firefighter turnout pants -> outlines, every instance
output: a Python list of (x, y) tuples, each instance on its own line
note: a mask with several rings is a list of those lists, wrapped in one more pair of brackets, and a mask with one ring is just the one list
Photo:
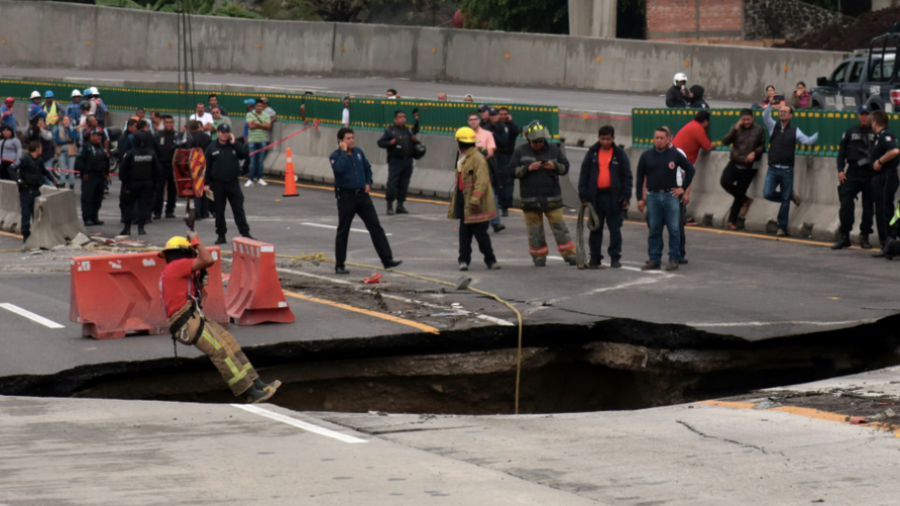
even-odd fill
[[(212, 321), (204, 319), (204, 328), (202, 334), (196, 341), (194, 346), (207, 355), (235, 396), (239, 396), (250, 388), (259, 376), (233, 336), (218, 324)], [(191, 308), (190, 302), (187, 306), (173, 315), (169, 320), (170, 325), (177, 321), (185, 311)]]
[(575, 244), (572, 240), (564, 217), (563, 208), (547, 211), (524, 211), (525, 222), (528, 231), (529, 251), (534, 259), (547, 257), (549, 251), (545, 236), (543, 216), (546, 216), (556, 240), (558, 251), (565, 260), (576, 255)]

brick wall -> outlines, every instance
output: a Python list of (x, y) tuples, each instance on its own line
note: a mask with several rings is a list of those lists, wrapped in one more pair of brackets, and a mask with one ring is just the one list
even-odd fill
[(650, 40), (673, 40), (703, 38), (725, 38), (742, 39), (743, 0), (647, 0), (647, 33)]

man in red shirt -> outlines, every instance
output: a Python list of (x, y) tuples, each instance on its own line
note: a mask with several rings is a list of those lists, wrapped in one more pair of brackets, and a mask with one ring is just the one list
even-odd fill
[(590, 258), (586, 268), (593, 269), (603, 268), (602, 257), (603, 228), (605, 223), (609, 231), (610, 237), (608, 251), (611, 260), (610, 265), (614, 268), (621, 267), (622, 242), (621, 229), (625, 213), (628, 207), (633, 186), (633, 178), (628, 157), (623, 149), (615, 145), (614, 128), (608, 125), (600, 128), (598, 132), (598, 142), (589, 149), (583, 161), (578, 186), (579, 195), (583, 208), (592, 205), (599, 219), (600, 227), (590, 232), (589, 240)]
[(208, 355), (234, 394), (249, 403), (261, 403), (272, 397), (282, 382), (263, 383), (259, 376), (231, 334), (216, 323), (204, 317), (201, 304), (207, 277), (206, 269), (214, 264), (215, 260), (210, 253), (200, 242), (196, 232), (189, 232), (187, 238), (177, 236), (170, 239), (159, 256), (164, 258), (167, 264), (160, 277), (160, 289), (173, 338), (184, 344), (193, 345)]
[[(694, 119), (680, 129), (671, 144), (682, 151), (689, 162), (695, 166), (701, 150), (712, 151), (716, 146), (709, 138), (707, 132), (710, 122), (710, 115), (708, 111), (700, 111), (695, 115)], [(687, 222), (687, 206), (690, 202), (691, 190), (689, 186), (681, 198), (680, 212), (681, 257), (679, 261), (680, 264), (686, 264), (686, 237), (684, 229)], [(682, 175), (679, 171), (679, 181)]]

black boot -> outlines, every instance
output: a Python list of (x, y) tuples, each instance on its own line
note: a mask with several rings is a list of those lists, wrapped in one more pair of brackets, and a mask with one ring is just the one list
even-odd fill
[(390, 216), (394, 215), (393, 203), (392, 201), (388, 201), (387, 204), (387, 215)]
[(253, 386), (241, 395), (247, 403), (254, 404), (264, 402), (273, 396), (281, 385), (281, 382), (277, 380), (271, 383), (265, 383), (258, 379), (254, 381)]
[(409, 214), (409, 213), (405, 207), (403, 202), (398, 202), (398, 204), (396, 210), (396, 214)]
[(831, 249), (835, 250), (839, 250), (844, 248), (848, 248), (852, 246), (849, 236), (843, 234), (839, 234), (840, 236), (838, 241), (832, 245)]
[(119, 235), (126, 236), (130, 236), (131, 234), (131, 225), (130, 223), (126, 223)]
[(140, 225), (139, 223), (138, 228), (138, 235), (146, 235), (147, 233), (145, 229), (144, 230), (144, 225)]
[(226, 238), (224, 234), (219, 234), (216, 241), (215, 242), (216, 245), (226, 244), (227, 242)]
[(872, 249), (872, 246), (870, 242), (869, 243), (869, 238), (868, 234), (860, 234), (860, 238), (859, 243), (861, 248), (864, 249)]

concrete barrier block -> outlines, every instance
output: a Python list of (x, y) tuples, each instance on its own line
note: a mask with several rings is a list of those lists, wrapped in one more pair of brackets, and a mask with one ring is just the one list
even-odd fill
[[(416, 30), (415, 57), (413, 72), (414, 77), (421, 79), (434, 80), (445, 79), (447, 44), (447, 31), (443, 29), (422, 27)], [(436, 100), (437, 96), (432, 97), (421, 97), (429, 99)]]
[[(565, 86), (582, 89), (594, 89), (640, 93), (655, 93), (664, 94), (671, 85), (674, 74), (678, 72), (684, 72), (690, 75), (690, 67), (684, 64), (692, 60), (694, 45), (655, 42), (612, 40), (570, 36), (566, 42), (565, 55)], [(664, 98), (660, 97), (660, 107), (665, 105)], [(691, 84), (698, 82), (692, 79)]]
[(263, 28), (262, 37), (262, 50), (260, 56), (260, 71), (269, 74), (328, 72), (332, 70), (332, 59), (335, 23), (268, 21)]
[(21, 214), (17, 183), (10, 181), (0, 181), (0, 230), (16, 234), (20, 233)]
[[(93, 51), (96, 37), (98, 33), (96, 24), (97, 10), (84, 5), (65, 3), (60, 3), (43, 11), (41, 24), (45, 27), (52, 27), (51, 31), (36, 39), (28, 38), (33, 43), (40, 45), (40, 65), (49, 67), (58, 66), (69, 68), (91, 68), (93, 61)], [(56, 36), (65, 33), (64, 37)]]
[(256, 73), (260, 71), (260, 63), (266, 50), (263, 46), (263, 36), (266, 23), (262, 21), (218, 17), (192, 16), (195, 70), (207, 72), (224, 72)]
[(47, 4), (43, 2), (4, 2), (0, 7), (0, 39), (6, 42), (0, 45), (0, 65), (31, 65), (42, 61), (41, 46), (37, 40), (44, 31), (42, 27), (42, 17)]
[[(146, 64), (149, 69), (162, 70), (177, 70), (178, 66), (179, 52), (178, 43), (179, 37), (177, 13), (158, 13), (148, 19), (148, 32), (146, 48)], [(137, 85), (141, 88), (146, 85)], [(195, 40), (195, 44), (200, 41)], [(176, 83), (172, 83), (173, 88)]]
[(340, 23), (335, 25), (333, 56), (333, 69), (337, 72), (354, 75), (367, 74), (390, 76), (407, 76), (412, 74), (416, 48), (415, 48), (417, 28), (395, 26), (351, 24)]
[(446, 78), (454, 80), (477, 83), (489, 82), (493, 84), (541, 86), (564, 86), (566, 59), (566, 37), (534, 34), (519, 34), (470, 30), (453, 30), (447, 37), (447, 48)]
[(96, 10), (96, 25), (94, 39), (88, 49), (92, 54), (92, 61), (90, 68), (97, 70), (146, 69), (146, 60), (149, 53), (147, 47), (149, 24), (155, 13), (129, 9), (110, 9)]
[[(705, 45), (696, 45), (694, 49), (691, 64), (683, 70), (690, 78), (689, 85), (699, 84), (705, 87), (707, 98), (747, 98), (749, 103), (763, 99), (765, 86), (771, 84), (780, 92), (788, 94), (794, 90), (798, 81), (805, 81), (808, 86), (813, 86), (818, 76), (829, 76), (846, 56), (844, 53), (821, 51), (789, 50), (775, 50), (764, 48)], [(667, 82), (671, 82), (671, 75), (660, 77), (668, 77)]]
[(65, 245), (67, 240), (72, 239), (80, 232), (87, 235), (87, 231), (80, 219), (76, 205), (75, 193), (70, 190), (59, 190), (48, 187), (41, 187), (41, 195), (35, 202), (34, 216), (32, 221), (31, 234), (25, 244), (26, 249), (38, 248), (49, 249), (58, 245)]

